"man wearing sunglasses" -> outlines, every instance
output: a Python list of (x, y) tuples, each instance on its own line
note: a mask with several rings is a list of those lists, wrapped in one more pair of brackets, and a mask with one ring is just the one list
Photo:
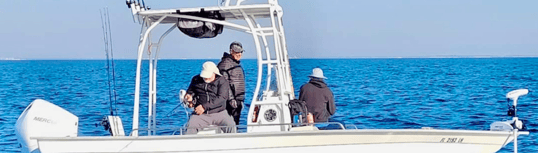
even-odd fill
[(228, 80), (230, 85), (229, 92), (229, 97), (227, 101), (226, 109), (229, 115), (233, 117), (237, 126), (239, 123), (242, 107), (243, 109), (243, 104), (245, 97), (245, 78), (244, 71), (240, 64), (240, 60), (244, 51), (241, 43), (236, 41), (235, 41), (230, 44), (230, 48), (229, 53), (224, 52), (224, 54), (218, 66), (220, 72), (224, 78)]

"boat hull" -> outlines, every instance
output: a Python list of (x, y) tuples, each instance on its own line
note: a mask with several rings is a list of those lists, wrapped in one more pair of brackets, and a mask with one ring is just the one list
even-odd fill
[(196, 135), (154, 136), (124, 137), (76, 137), (54, 138), (37, 138), (39, 149), (42, 153), (51, 152), (253, 152), (268, 152), (281, 151), (285, 152), (300, 151), (331, 151), (343, 149), (347, 151), (374, 152), (455, 152), (489, 153), (497, 151), (512, 140), (510, 131), (482, 131), (460, 130), (331, 130), (319, 131), (282, 132), (262, 133), (240, 133), (230, 134)]

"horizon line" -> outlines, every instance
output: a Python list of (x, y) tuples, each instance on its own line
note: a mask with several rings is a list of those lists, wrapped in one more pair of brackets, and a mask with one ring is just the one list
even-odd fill
[[(408, 59), (429, 58), (484, 58), (534, 58), (538, 57), (538, 55), (534, 55), (530, 56), (526, 55), (518, 55), (502, 56), (480, 55), (448, 55), (446, 56), (416, 56), (402, 57), (398, 56), (380, 57), (305, 57), (301, 58), (297, 57), (291, 57), (288, 59), (345, 59)], [(22, 59), (16, 58), (0, 58), (0, 61), (5, 61), (28, 60), (108, 60), (104, 58), (45, 58), (41, 59), (37, 58)], [(159, 60), (218, 60), (221, 58), (159, 58)], [(116, 58), (113, 60), (136, 60), (138, 59), (132, 58)], [(256, 58), (242, 58), (245, 59), (258, 59)], [(149, 58), (143, 58), (143, 60), (147, 60)]]

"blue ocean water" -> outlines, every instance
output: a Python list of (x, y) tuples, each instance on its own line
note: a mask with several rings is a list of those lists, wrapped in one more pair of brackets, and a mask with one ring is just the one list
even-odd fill
[[(442, 129), (458, 129), (487, 130), (493, 121), (506, 120), (511, 119), (506, 116), (507, 104), (505, 94), (513, 89), (526, 88), (531, 90), (530, 94), (521, 98), (518, 105), (520, 118), (526, 121), (527, 128), (531, 129), (531, 135), (519, 137), (519, 152), (538, 152), (538, 136), (535, 132), (538, 127), (538, 94), (534, 92), (538, 87), (538, 58), (453, 58), (449, 59), (291, 59), (291, 63), (294, 86), (297, 93), (301, 85), (307, 82), (312, 68), (319, 67), (324, 70), (328, 85), (334, 93), (338, 112), (330, 120), (353, 124), (362, 129), (391, 129), (395, 128), (412, 129), (427, 127)], [(106, 67), (106, 60), (24, 60), (20, 61), (0, 61), (0, 140), (0, 152), (19, 152), (20, 148), (16, 140), (14, 126), (17, 119), (27, 105), (37, 98), (41, 98), (56, 104), (71, 112), (79, 117), (79, 135), (109, 135), (101, 126), (96, 126), (104, 115), (108, 115), (110, 111)], [(160, 60), (158, 67), (157, 119), (159, 127), (180, 126), (187, 120), (182, 110), (169, 116), (165, 116), (178, 104), (178, 90), (187, 88), (191, 77), (199, 73), (204, 60)], [(131, 132), (136, 60), (116, 60), (115, 75), (117, 87), (117, 112), (122, 119), (127, 133)], [(257, 75), (256, 60), (246, 59), (241, 61), (246, 73), (247, 85), (247, 107), (251, 99)], [(147, 62), (143, 71), (141, 109), (141, 127), (147, 127)], [(498, 152), (513, 152), (513, 146), (510, 144)], [(241, 123), (245, 123), (246, 115), (243, 115)], [(243, 114), (247, 114), (248, 109), (244, 109)]]

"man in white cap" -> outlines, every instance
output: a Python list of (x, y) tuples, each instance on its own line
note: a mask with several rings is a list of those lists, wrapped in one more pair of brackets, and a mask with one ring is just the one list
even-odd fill
[(323, 75), (323, 71), (319, 68), (314, 68), (310, 76), (310, 81), (301, 87), (299, 96), (299, 100), (305, 101), (306, 103), (308, 112), (313, 114), (314, 122), (327, 122), (330, 117), (335, 113), (336, 109), (334, 100), (334, 96), (331, 90), (329, 89), (323, 79), (328, 79)]
[[(228, 99), (229, 89), (229, 82), (221, 76), (218, 69), (214, 63), (208, 61), (203, 64), (203, 68), (200, 74), (193, 77), (184, 99), (189, 102), (189, 107), (194, 107), (194, 111), (188, 122), (187, 130), (187, 134), (195, 134), (202, 128), (207, 127), (210, 125), (234, 127), (235, 124), (232, 118), (228, 114), (226, 110), (226, 100)], [(233, 128), (223, 128), (224, 132), (231, 133)]]
[(230, 87), (230, 92), (226, 108), (228, 112), (234, 119), (236, 125), (239, 125), (240, 117), (245, 97), (245, 78), (244, 71), (240, 64), (240, 60), (244, 51), (241, 43), (236, 41), (235, 41), (230, 44), (230, 48), (229, 53), (224, 53), (222, 58), (218, 65), (218, 67), (223, 77), (229, 81)]

